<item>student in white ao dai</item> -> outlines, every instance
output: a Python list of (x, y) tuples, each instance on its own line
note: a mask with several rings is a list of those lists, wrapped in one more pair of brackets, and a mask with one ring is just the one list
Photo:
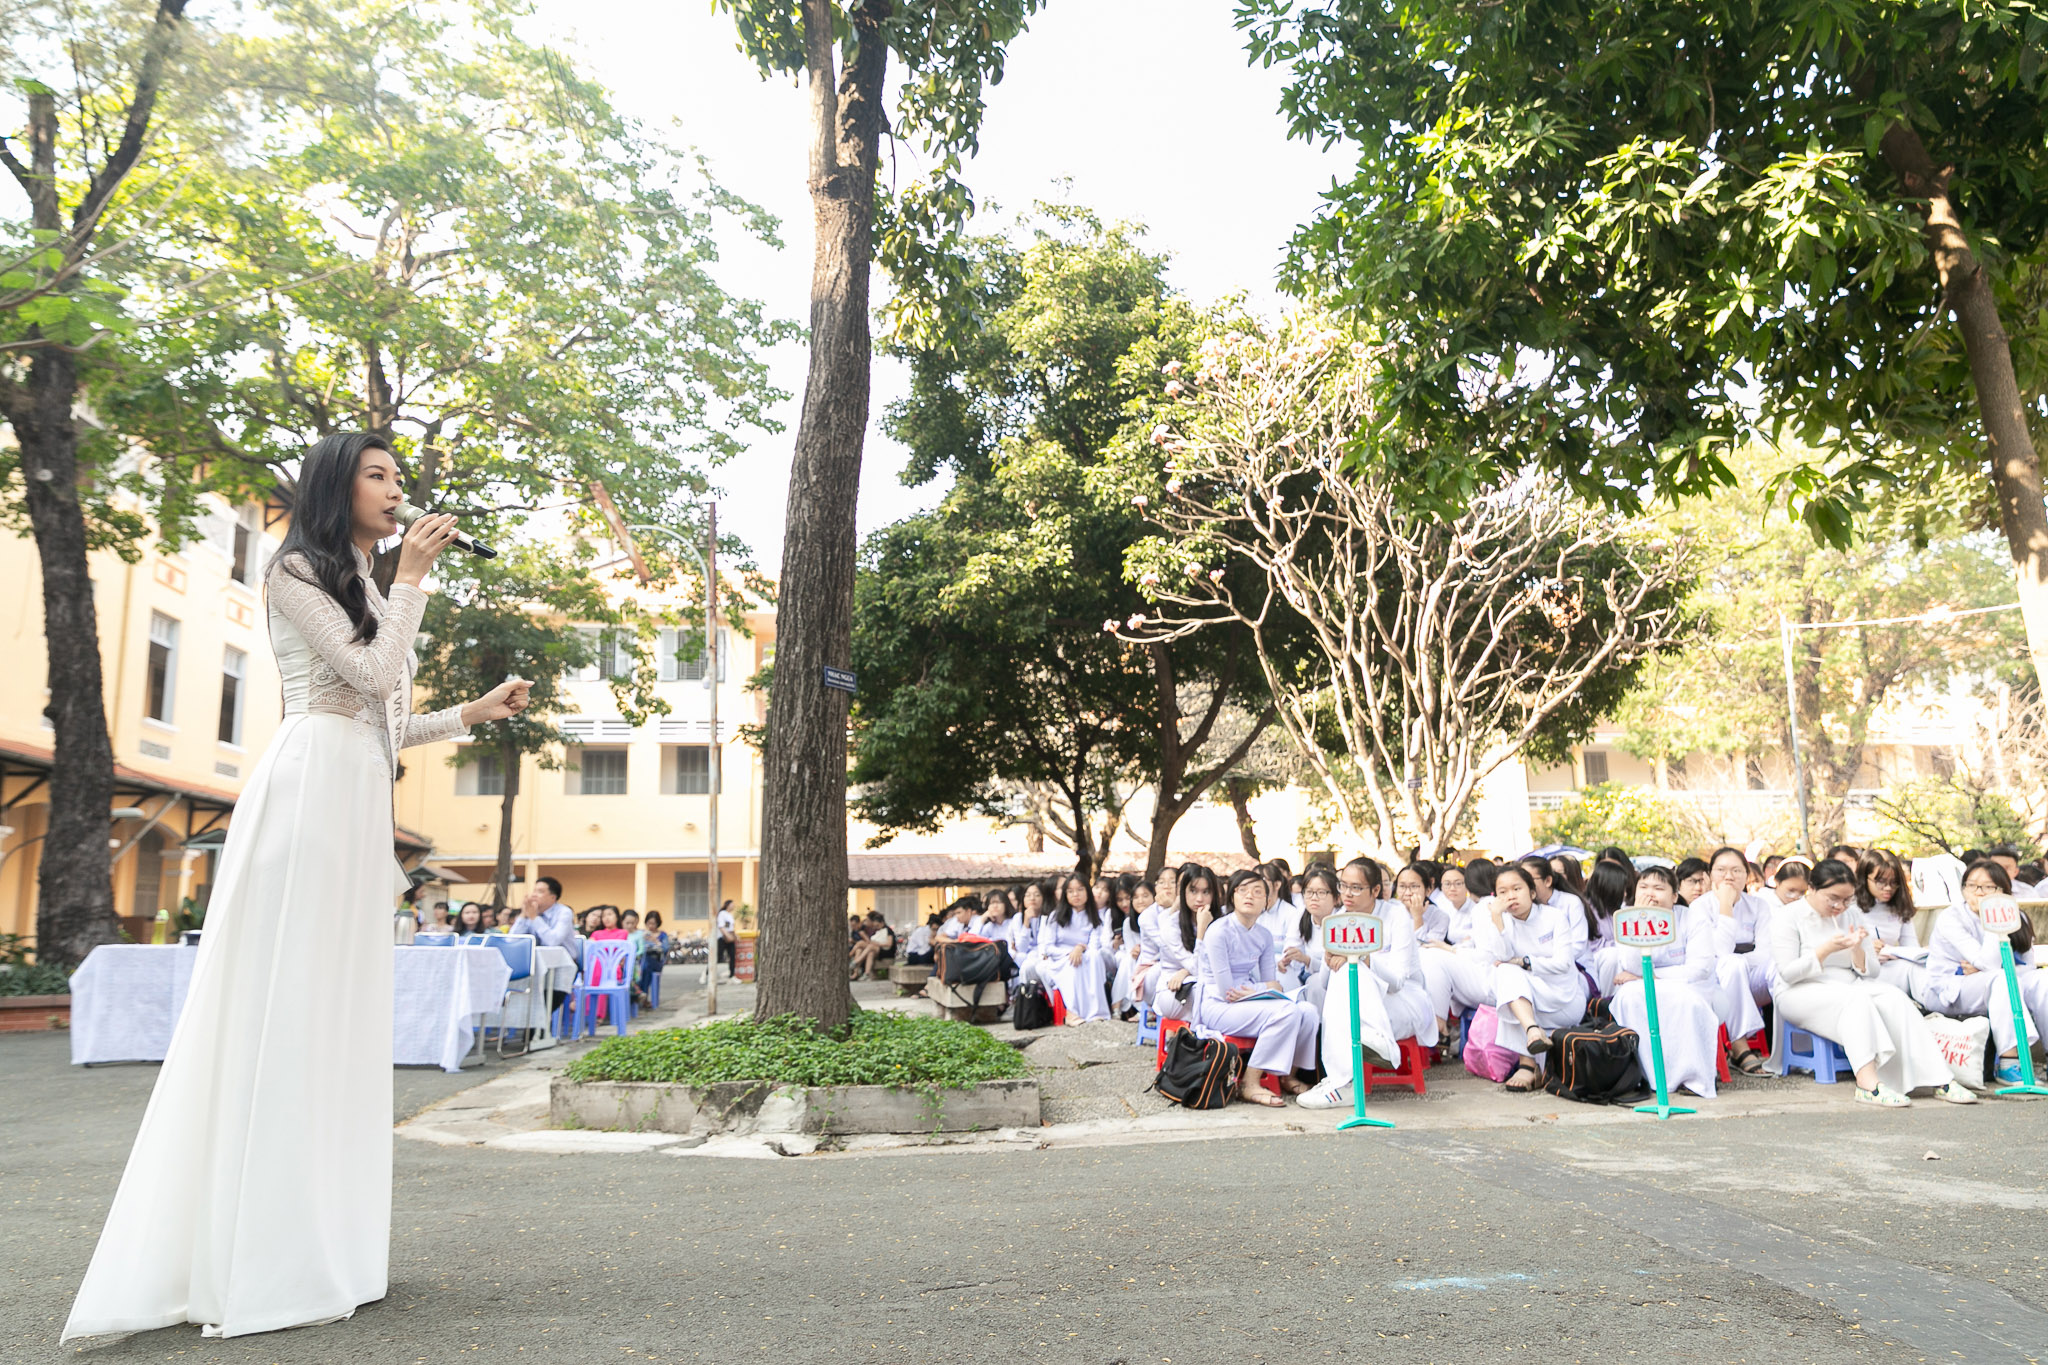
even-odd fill
[[(1573, 938), (1565, 910), (1534, 903), (1535, 878), (1521, 865), (1506, 865), (1497, 870), (1492, 907), (1477, 923), (1480, 946), (1493, 958), (1494, 1003), (1499, 1016), (1497, 1044), (1526, 1058), (1546, 1052), (1551, 1044), (1549, 1030), (1576, 1024), (1584, 1015), (1587, 998), (1586, 982), (1573, 957)], [(1525, 1060), (1507, 1083), (1514, 1090), (1533, 1089), (1539, 1082), (1534, 1064)]]
[(1265, 1073), (1274, 1073), (1286, 1094), (1299, 1094), (1308, 1088), (1294, 1077), (1294, 1070), (1312, 1068), (1316, 1059), (1318, 1017), (1312, 1005), (1280, 995), (1277, 984), (1278, 955), (1272, 937), (1257, 921), (1266, 907), (1266, 885), (1256, 870), (1232, 874), (1225, 893), (1231, 913), (1212, 924), (1196, 948), (1198, 965), (1194, 1023), (1206, 1033), (1253, 1038), (1254, 1046), (1241, 1088), (1243, 1099), (1270, 1107), (1283, 1103), (1258, 1084)]
[(1854, 873), (1840, 860), (1827, 859), (1813, 869), (1805, 898), (1772, 917), (1773, 954), (1780, 982), (1775, 1006), (1785, 1022), (1838, 1042), (1856, 1073), (1856, 1101), (1883, 1107), (1903, 1107), (1911, 1103), (1907, 1091), (1932, 1087), (1939, 1097), (1956, 1103), (1973, 1103), (1976, 1097), (1951, 1079), (1950, 1070), (1916, 1006), (1900, 990), (1879, 980), (1875, 941), (1863, 912), (1854, 905)]
[[(1930, 940), (1922, 1002), (1938, 1013), (1958, 1018), (1988, 1015), (1998, 1056), (1997, 1079), (2004, 1084), (2017, 1084), (2023, 1077), (2018, 1062), (2019, 1034), (2013, 1014), (1998, 938), (1985, 928), (1977, 912), (1988, 898), (2007, 894), (2011, 884), (2000, 863), (1986, 858), (1970, 865), (1962, 881), (1964, 904), (1947, 906), (1936, 919)], [(2023, 917), (2014, 948), (2016, 975), (2026, 1016), (2027, 1043), (2031, 1049), (2048, 1026), (2048, 973), (2034, 969), (2035, 951), (2028, 922)]]

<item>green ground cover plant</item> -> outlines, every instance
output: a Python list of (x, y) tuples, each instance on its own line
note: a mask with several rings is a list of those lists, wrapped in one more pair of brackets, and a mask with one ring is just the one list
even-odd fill
[(703, 1085), (726, 1081), (758, 1080), (806, 1086), (886, 1085), (901, 1088), (966, 1088), (982, 1081), (1028, 1076), (1030, 1067), (1016, 1049), (972, 1025), (950, 1020), (912, 1017), (885, 1011), (865, 1011), (855, 1016), (842, 1031), (820, 1032), (809, 1020), (790, 1014), (764, 1020), (740, 1018), (689, 1029), (660, 1029), (607, 1040), (571, 1064), (566, 1073), (574, 1081), (628, 1081)]

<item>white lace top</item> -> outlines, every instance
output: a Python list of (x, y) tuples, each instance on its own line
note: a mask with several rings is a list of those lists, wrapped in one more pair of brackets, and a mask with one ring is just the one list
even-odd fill
[(367, 741), (387, 760), (404, 747), (455, 738), (466, 733), (458, 706), (430, 713), (412, 714), (409, 690), (416, 661), (412, 649), (428, 596), (413, 584), (395, 584), (388, 602), (370, 579), (370, 560), (356, 548), (357, 571), (364, 581), (369, 609), (381, 624), (375, 640), (365, 644), (354, 639), (355, 629), (343, 607), (323, 589), (291, 572), (280, 558), (267, 576), (268, 628), (281, 675), (285, 715), (313, 713), (347, 716), (363, 727)]

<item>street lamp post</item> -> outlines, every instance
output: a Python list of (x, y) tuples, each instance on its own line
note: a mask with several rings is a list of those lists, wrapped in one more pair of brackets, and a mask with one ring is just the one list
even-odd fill
[(721, 886), (719, 859), (719, 810), (722, 782), (722, 748), (718, 716), (718, 650), (716, 572), (716, 503), (707, 503), (707, 541), (702, 551), (680, 534), (664, 527), (640, 523), (625, 529), (664, 535), (686, 550), (699, 566), (705, 587), (705, 684), (709, 694), (708, 795), (707, 837), (708, 841), (707, 902), (708, 933), (705, 990), (706, 1018), (717, 1014), (716, 964), (717, 920)]

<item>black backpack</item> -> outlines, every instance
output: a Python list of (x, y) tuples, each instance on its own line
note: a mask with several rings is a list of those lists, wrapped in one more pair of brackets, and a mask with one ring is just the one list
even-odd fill
[(1013, 1000), (1012, 1022), (1015, 1029), (1029, 1031), (1049, 1027), (1054, 1021), (1054, 1010), (1047, 994), (1038, 983), (1026, 983), (1020, 987)]
[(1164, 1064), (1159, 1068), (1151, 1088), (1170, 1101), (1191, 1109), (1220, 1109), (1236, 1096), (1243, 1070), (1243, 1056), (1235, 1046), (1222, 1039), (1203, 1040), (1187, 1027), (1172, 1033)]
[(936, 944), (934, 970), (940, 981), (959, 987), (965, 987), (1007, 982), (1015, 974), (1006, 944), (998, 942), (952, 942), (941, 940)]
[(1552, 1047), (1545, 1057), (1546, 1073), (1544, 1089), (1563, 1099), (1596, 1104), (1626, 1104), (1639, 1098), (1650, 1090), (1639, 1060), (1637, 1034), (1632, 1030), (1611, 1024), (1606, 1026), (1581, 1026), (1557, 1030), (1552, 1036)]

